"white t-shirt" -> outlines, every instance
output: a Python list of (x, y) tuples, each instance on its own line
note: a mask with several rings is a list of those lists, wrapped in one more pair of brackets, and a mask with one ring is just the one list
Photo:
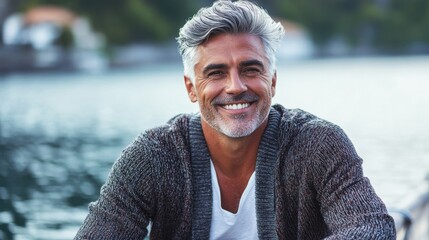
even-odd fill
[(224, 240), (233, 239), (240, 239), (245, 240), (258, 239), (256, 216), (255, 193), (255, 171), (251, 176), (245, 189), (241, 197), (238, 210), (235, 214), (221, 208), (221, 195), (215, 169), (213, 164), (211, 161), (211, 175), (213, 194), (213, 202), (212, 217), (210, 235), (210, 239), (220, 239)]

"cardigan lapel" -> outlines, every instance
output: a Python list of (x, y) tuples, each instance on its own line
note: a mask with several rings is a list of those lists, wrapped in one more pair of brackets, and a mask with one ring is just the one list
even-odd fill
[(277, 239), (276, 226), (275, 195), (275, 167), (277, 163), (278, 145), (278, 137), (280, 118), (280, 114), (273, 108), (271, 108), (268, 124), (263, 135), (259, 146), (256, 165), (256, 210), (258, 233), (259, 239)]
[[(280, 114), (273, 108), (271, 108), (268, 124), (262, 137), (258, 152), (256, 166), (256, 210), (258, 233), (259, 239), (277, 239), (276, 227), (274, 186), (275, 186), (275, 173), (274, 169), (277, 162), (278, 142), (278, 129), (280, 118)], [(202, 132), (201, 119), (199, 115), (195, 115), (190, 121), (189, 130), (191, 150), (192, 179), (193, 189), (193, 205), (192, 228), (192, 239), (209, 239), (212, 213), (212, 189), (210, 169), (210, 156), (206, 142)]]
[(212, 211), (212, 189), (210, 169), (210, 156), (206, 142), (202, 132), (200, 115), (196, 115), (190, 120), (189, 130), (191, 150), (192, 179), (193, 189), (193, 205), (192, 228), (192, 239), (209, 239)]

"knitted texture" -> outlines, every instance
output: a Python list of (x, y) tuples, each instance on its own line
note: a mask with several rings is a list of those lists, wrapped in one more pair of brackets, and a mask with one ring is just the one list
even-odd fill
[[(393, 219), (389, 216), (383, 203), (362, 173), (362, 162), (348, 138), (339, 127), (298, 109), (292, 110), (286, 109), (279, 105), (275, 105), (271, 108), (268, 124), (260, 143), (256, 164), (256, 207), (258, 235), (262, 239), (395, 239), (395, 231)], [(148, 234), (147, 227), (151, 222), (150, 239), (209, 239), (212, 205), (212, 191), (210, 175), (210, 156), (201, 128), (201, 120), (199, 116), (182, 114), (175, 117), (163, 126), (148, 130), (136, 138), (134, 142), (124, 150), (112, 169), (107, 181), (101, 189), (100, 198), (89, 206), (89, 214), (74, 239), (142, 239)]]

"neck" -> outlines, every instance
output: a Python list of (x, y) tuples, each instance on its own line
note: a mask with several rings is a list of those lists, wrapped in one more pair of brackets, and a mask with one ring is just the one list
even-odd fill
[(202, 129), (209, 149), (210, 155), (217, 172), (220, 172), (221, 174), (230, 178), (237, 178), (249, 176), (254, 172), (256, 165), (256, 160), (260, 141), (268, 121), (266, 121), (251, 134), (248, 136), (240, 138), (232, 138), (225, 135), (212, 128), (202, 119)]

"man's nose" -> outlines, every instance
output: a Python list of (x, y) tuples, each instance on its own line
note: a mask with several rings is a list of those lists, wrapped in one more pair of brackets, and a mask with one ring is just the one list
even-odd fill
[(226, 92), (230, 94), (239, 94), (245, 91), (247, 91), (247, 87), (245, 83), (238, 73), (237, 72), (234, 72), (230, 73), (226, 89)]

